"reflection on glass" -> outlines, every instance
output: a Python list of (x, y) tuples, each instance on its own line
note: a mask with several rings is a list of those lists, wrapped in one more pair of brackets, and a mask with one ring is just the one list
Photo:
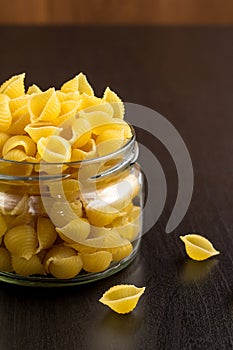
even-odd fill
[(189, 283), (201, 281), (205, 280), (209, 275), (214, 267), (218, 264), (218, 260), (217, 259), (213, 259), (202, 261), (196, 261), (189, 259), (184, 262), (181, 272), (181, 280), (186, 283)]

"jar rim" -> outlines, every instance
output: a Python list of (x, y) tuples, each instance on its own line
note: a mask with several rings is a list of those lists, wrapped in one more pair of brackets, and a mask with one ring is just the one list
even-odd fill
[(128, 151), (132, 146), (136, 140), (136, 134), (134, 129), (132, 125), (128, 123), (126, 124), (128, 124), (130, 128), (132, 133), (132, 137), (127, 141), (127, 143), (117, 150), (113, 152), (103, 156), (88, 159), (80, 160), (82, 161), (64, 162), (34, 162), (20, 161), (10, 160), (2, 158), (0, 158), (0, 162), (8, 164), (23, 165), (31, 165), (35, 166), (36, 165), (43, 164), (44, 169), (46, 169), (46, 167), (57, 166), (65, 166), (63, 165), (72, 166), (77, 166), (85, 163), (86, 164), (98, 162), (111, 160), (112, 158), (116, 156), (116, 157), (120, 154), (125, 151)]

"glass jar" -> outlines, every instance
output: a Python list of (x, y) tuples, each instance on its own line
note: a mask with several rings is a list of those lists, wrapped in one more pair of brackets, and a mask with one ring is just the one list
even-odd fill
[(115, 152), (105, 156), (80, 162), (54, 164), (50, 163), (31, 163), (0, 160), (0, 280), (15, 284), (35, 286), (65, 286), (82, 284), (100, 279), (112, 275), (127, 266), (134, 258), (139, 248), (142, 225), (143, 185), (142, 174), (139, 166), (136, 162), (138, 155), (138, 148), (135, 138), (135, 134), (132, 128), (133, 137), (122, 148)]

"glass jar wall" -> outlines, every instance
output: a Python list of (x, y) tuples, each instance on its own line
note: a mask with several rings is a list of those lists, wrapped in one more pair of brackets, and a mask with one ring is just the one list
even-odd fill
[(133, 260), (139, 247), (142, 223), (142, 205), (143, 201), (142, 176), (139, 166), (136, 162), (138, 151), (134, 134), (130, 141), (118, 151), (103, 157), (74, 163), (56, 164), (41, 163), (41, 164), (17, 162), (0, 160), (0, 280), (11, 283), (35, 286), (64, 286), (82, 284), (109, 276), (125, 267)]

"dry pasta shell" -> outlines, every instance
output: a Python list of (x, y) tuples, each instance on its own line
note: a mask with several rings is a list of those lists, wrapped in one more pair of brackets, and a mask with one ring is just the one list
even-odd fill
[(11, 261), (11, 256), (8, 250), (2, 247), (0, 249), (0, 271), (9, 272), (13, 271)]
[(43, 136), (45, 138), (49, 136), (55, 135), (59, 135), (62, 130), (63, 129), (52, 125), (44, 125), (44, 123), (31, 123), (33, 124), (28, 124), (25, 128), (25, 130), (36, 144)]
[(56, 135), (52, 135), (45, 138), (44, 137), (40, 138), (40, 139), (37, 144), (38, 151), (40, 155), (43, 159), (44, 160), (49, 163), (60, 163), (67, 162), (70, 160), (71, 154), (71, 147), (68, 141), (61, 137)]
[(77, 162), (82, 161), (86, 159), (90, 159), (95, 157), (96, 155), (96, 145), (94, 140), (92, 139), (90, 139), (82, 148), (76, 149), (78, 148), (72, 149), (71, 158), (71, 162)]
[(53, 203), (50, 208), (50, 203), (48, 203), (48, 208), (49, 216), (55, 226), (59, 227), (63, 227), (69, 223), (69, 222), (82, 216), (83, 212), (82, 211), (82, 206), (81, 202), (77, 201), (73, 203), (69, 203), (66, 201), (56, 201), (55, 203), (53, 199)]
[[(104, 156), (108, 154), (113, 153), (120, 149), (124, 144), (124, 132), (122, 131), (116, 130), (114, 131), (116, 132), (111, 135), (115, 134), (115, 136), (116, 137), (108, 138), (107, 139), (107, 135), (103, 135), (108, 133), (107, 129), (106, 131), (105, 131), (97, 137), (96, 141), (97, 145), (97, 152), (100, 157)], [(106, 136), (106, 137), (105, 141), (103, 141), (105, 137)], [(117, 133), (122, 135), (116, 135), (117, 134)], [(110, 136), (111, 132), (109, 135)], [(101, 142), (100, 140), (101, 137)]]
[(79, 101), (80, 99), (80, 93), (78, 91), (70, 92), (66, 93), (59, 90), (57, 90), (56, 93), (58, 98), (60, 102), (69, 101)]
[(71, 243), (64, 243), (65, 246), (75, 249), (78, 252), (87, 254), (96, 252), (99, 249), (94, 247), (93, 247), (85, 245), (86, 244), (76, 243), (78, 242), (74, 243), (70, 242)]
[(77, 275), (78, 275), (82, 268), (83, 263), (81, 257), (78, 255), (74, 255), (76, 256), (67, 257), (60, 259), (58, 259), (54, 258), (49, 265), (49, 273), (51, 273), (54, 277), (62, 279), (68, 279), (73, 278)]
[(8, 194), (6, 199), (5, 197), (4, 200), (4, 206), (2, 209), (2, 213), (5, 215), (19, 215), (27, 212), (28, 204), (28, 198), (27, 196), (23, 196), (23, 197), (19, 195)]
[(54, 226), (50, 220), (50, 219), (43, 217), (39, 217), (37, 223), (37, 236), (39, 244), (39, 248), (37, 249), (37, 253), (43, 249), (47, 249), (51, 247), (55, 241), (57, 237), (57, 233)]
[(132, 253), (133, 249), (133, 247), (131, 243), (129, 241), (126, 245), (125, 243), (124, 245), (117, 248), (113, 248), (109, 251), (112, 253), (112, 257), (113, 261), (119, 261), (127, 257)]
[(180, 239), (184, 242), (187, 255), (194, 260), (202, 261), (211, 257), (219, 254), (219, 251), (217, 251), (209, 240), (202, 236), (197, 234), (189, 234), (185, 236), (180, 236)]
[(79, 108), (79, 110), (81, 110), (85, 109), (84, 111), (85, 113), (98, 112), (103, 112), (112, 117), (114, 112), (112, 107), (111, 104), (101, 99), (95, 97), (95, 98), (83, 94), (81, 98), (81, 102), (80, 107), (86, 107), (84, 108)]
[(89, 202), (85, 209), (87, 217), (91, 224), (95, 226), (101, 227), (109, 224), (116, 218), (123, 215), (123, 213), (121, 213), (115, 208), (105, 203), (104, 201), (100, 200), (96, 200)]
[(81, 256), (83, 263), (83, 268), (86, 272), (90, 272), (94, 273), (101, 272), (107, 269), (109, 266), (112, 260), (112, 255), (110, 252), (104, 251), (98, 251), (98, 252), (87, 254), (83, 254), (82, 252)]
[(19, 109), (26, 106), (27, 109), (27, 107), (29, 98), (31, 97), (27, 95), (22, 95), (22, 96), (12, 99), (9, 101), (9, 104), (12, 115), (13, 114)]
[(117, 95), (116, 93), (112, 91), (108, 86), (105, 91), (103, 96), (103, 100), (107, 101), (107, 102), (111, 103), (112, 106), (114, 111), (114, 115), (112, 115), (116, 118), (120, 118), (123, 119), (124, 117), (125, 110), (124, 105), (122, 101)]
[(13, 269), (15, 272), (16, 273), (23, 276), (38, 275), (44, 275), (45, 273), (44, 267), (39, 258), (37, 255), (34, 255), (29, 259), (28, 260), (22, 257), (14, 256), (12, 256), (12, 263)]
[(21, 73), (23, 74), (16, 75), (12, 77), (3, 83), (0, 87), (0, 93), (8, 95), (11, 99), (13, 99), (21, 96), (25, 94), (25, 89), (24, 85), (25, 73)]
[(3, 147), (2, 152), (3, 156), (4, 156), (10, 151), (14, 149), (20, 149), (24, 151), (27, 155), (28, 156), (34, 156), (36, 153), (36, 145), (33, 141), (29, 136), (21, 135), (13, 136), (8, 139)]
[(81, 94), (85, 93), (88, 95), (94, 95), (93, 89), (91, 87), (87, 80), (86, 76), (82, 73), (80, 73), (72, 79), (63, 84), (61, 88), (61, 91), (65, 93), (74, 92), (78, 91)]
[(80, 102), (78, 108), (79, 111), (84, 110), (89, 112), (89, 108), (91, 109), (93, 107), (97, 107), (98, 111), (100, 109), (96, 106), (99, 106), (102, 102), (102, 100), (101, 99), (94, 96), (88, 96), (90, 95), (83, 93), (80, 97)]
[(61, 102), (61, 108), (59, 116), (53, 121), (55, 125), (60, 125), (67, 120), (73, 117), (77, 114), (78, 104), (79, 106), (79, 101), (67, 100), (69, 101), (65, 101)]
[(2, 132), (7, 131), (10, 126), (12, 121), (12, 117), (9, 105), (9, 102), (6, 97), (5, 100), (6, 101), (0, 101), (0, 129)]
[(54, 121), (58, 116), (60, 112), (61, 107), (54, 88), (51, 88), (46, 91), (38, 94), (32, 95), (30, 99), (29, 100), (28, 107), (30, 115), (31, 120), (32, 122), (45, 121)]
[(23, 106), (16, 111), (12, 118), (12, 121), (11, 126), (7, 129), (8, 133), (16, 135), (22, 134), (26, 134), (25, 128), (30, 122), (30, 117), (27, 111), (25, 111), (25, 106)]
[(9, 134), (4, 132), (0, 132), (0, 157), (2, 157), (2, 150), (5, 143), (10, 137), (10, 136)]
[(42, 93), (42, 90), (35, 84), (34, 84), (30, 86), (29, 87), (27, 91), (27, 94), (30, 95), (35, 94)]
[(80, 193), (79, 182), (78, 180), (72, 179), (67, 179), (67, 180), (55, 182), (52, 182), (48, 184), (51, 196), (55, 198), (59, 198), (66, 199), (70, 202), (71, 202), (75, 201)]
[(20, 162), (27, 160), (28, 157), (26, 153), (23, 151), (19, 149), (13, 149), (11, 150), (7, 153), (5, 154), (3, 158), (7, 160), (10, 160)]
[(61, 228), (56, 227), (56, 231), (57, 231), (59, 235), (62, 234), (61, 238), (65, 240), (64, 236), (68, 238), (70, 243), (70, 240), (74, 242), (80, 242), (82, 243), (88, 236), (90, 232), (90, 225), (87, 219), (80, 218), (76, 218), (68, 223), (68, 224)]
[(34, 255), (37, 249), (38, 245), (37, 235), (36, 232), (33, 227), (32, 227), (28, 225), (20, 225), (14, 227), (7, 232), (4, 237), (4, 242), (6, 247), (12, 255), (19, 257), (23, 257), (28, 260)]
[(144, 292), (145, 291), (145, 287), (139, 288), (133, 285), (125, 285), (121, 284), (123, 285), (117, 285), (112, 287), (107, 291), (104, 293), (102, 297), (99, 301), (103, 304), (108, 306), (109, 307), (114, 311), (120, 314), (123, 314), (131, 312), (136, 306), (137, 304), (139, 299)]
[(58, 260), (62, 260), (60, 259), (69, 257), (73, 256), (76, 256), (77, 254), (75, 250), (71, 248), (63, 246), (64, 245), (58, 245), (53, 247), (52, 247), (45, 256), (43, 262), (45, 269), (46, 272), (49, 273), (49, 266), (51, 262), (55, 259)]
[(78, 118), (73, 122), (71, 126), (72, 132), (72, 136), (70, 140), (69, 141), (71, 145), (75, 148), (79, 148), (82, 147), (90, 140), (91, 136), (91, 128), (90, 124), (87, 120), (80, 118)]
[(7, 223), (5, 218), (0, 212), (0, 237), (1, 237), (6, 233), (7, 229)]

